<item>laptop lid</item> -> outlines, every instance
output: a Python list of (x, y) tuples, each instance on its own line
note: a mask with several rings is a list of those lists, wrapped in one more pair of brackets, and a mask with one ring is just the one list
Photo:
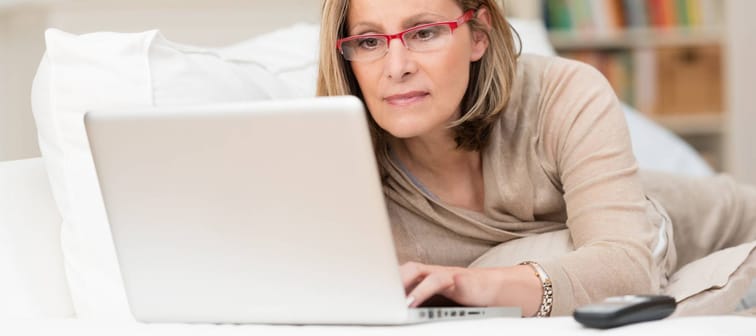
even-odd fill
[(214, 106), (90, 111), (84, 120), (131, 309), (137, 320), (167, 322), (225, 322), (379, 324), (404, 321), (408, 314), (363, 104), (355, 97), (332, 97), (285, 101), (272, 101)]

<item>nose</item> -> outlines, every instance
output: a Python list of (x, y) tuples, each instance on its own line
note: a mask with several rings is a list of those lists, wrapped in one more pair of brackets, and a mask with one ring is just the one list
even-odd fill
[(388, 42), (388, 52), (386, 56), (386, 61), (384, 67), (385, 73), (388, 78), (395, 80), (402, 80), (406, 78), (417, 70), (417, 65), (414, 60), (410, 51), (408, 50), (400, 39), (396, 38)]

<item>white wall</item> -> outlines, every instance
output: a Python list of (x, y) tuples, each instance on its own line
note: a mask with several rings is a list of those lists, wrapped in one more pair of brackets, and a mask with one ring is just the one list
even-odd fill
[(0, 69), (0, 160), (26, 158), (39, 155), (36, 140), (36, 133), (30, 107), (30, 91), (32, 80), (44, 48), (42, 40), (38, 38), (41, 21), (38, 11), (32, 9), (22, 12), (12, 12), (6, 13), (0, 17)]
[(104, 0), (81, 0), (64, 2), (50, 6), (47, 25), (75, 33), (83, 33), (95, 31), (108, 31), (131, 32), (160, 28), (167, 38), (179, 42), (212, 46), (217, 46), (241, 41), (261, 32), (270, 31), (299, 21), (318, 22), (320, 11), (320, 0), (164, 0), (155, 1), (139, 0), (126, 1)]

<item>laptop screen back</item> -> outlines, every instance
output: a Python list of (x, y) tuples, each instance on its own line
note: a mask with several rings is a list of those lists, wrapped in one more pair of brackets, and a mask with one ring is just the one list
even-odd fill
[(381, 187), (363, 105), (355, 97), (332, 97), (285, 101), (274, 101), (214, 106), (90, 111), (84, 119), (131, 309), (137, 320), (167, 322), (359, 323), (391, 323), (406, 318), (407, 313)]

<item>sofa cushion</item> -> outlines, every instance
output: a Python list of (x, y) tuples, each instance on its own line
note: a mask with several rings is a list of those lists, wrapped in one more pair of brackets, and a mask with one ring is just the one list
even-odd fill
[(41, 158), (0, 162), (0, 318), (59, 318), (72, 317), (74, 313), (62, 262), (60, 238), (60, 216), (54, 203), (42, 160)]

